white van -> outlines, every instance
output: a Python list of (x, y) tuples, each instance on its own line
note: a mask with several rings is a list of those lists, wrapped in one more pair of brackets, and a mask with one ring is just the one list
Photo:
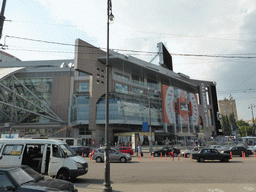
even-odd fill
[(88, 172), (88, 164), (86, 160), (79, 156), (72, 150), (68, 144), (64, 142), (59, 140), (45, 139), (0, 139), (0, 165), (28, 165), (39, 173), (60, 179), (67, 180), (71, 177), (73, 179)]

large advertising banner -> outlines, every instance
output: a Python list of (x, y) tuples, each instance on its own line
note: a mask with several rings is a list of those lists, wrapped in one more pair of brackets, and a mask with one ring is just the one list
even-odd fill
[(174, 88), (170, 86), (164, 85), (162, 84), (161, 86), (162, 102), (163, 121), (163, 123), (169, 123), (173, 124), (176, 123), (175, 110), (174, 92)]
[(197, 95), (192, 93), (189, 93), (188, 95), (189, 101), (190, 117), (190, 125), (191, 125), (195, 126), (200, 125), (199, 110)]
[(188, 106), (187, 96), (187, 92), (183, 90), (179, 89), (177, 91), (177, 104), (178, 120), (178, 125), (180, 126), (184, 125), (188, 125), (189, 123)]

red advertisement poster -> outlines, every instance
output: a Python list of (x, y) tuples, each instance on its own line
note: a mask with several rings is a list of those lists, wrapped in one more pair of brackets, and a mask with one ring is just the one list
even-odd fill
[(189, 102), (190, 116), (190, 125), (195, 125), (193, 126), (200, 125), (199, 111), (198, 102), (197, 95), (193, 94), (194, 93), (190, 93), (188, 94), (189, 98)]
[(178, 125), (187, 125), (189, 122), (188, 108), (187, 93), (186, 91), (179, 89), (177, 91), (177, 104), (178, 120)]
[(162, 100), (162, 105), (163, 119), (163, 123), (170, 123), (172, 124), (176, 122), (175, 111), (174, 93), (174, 88), (170, 86), (164, 85), (162, 84), (161, 88)]

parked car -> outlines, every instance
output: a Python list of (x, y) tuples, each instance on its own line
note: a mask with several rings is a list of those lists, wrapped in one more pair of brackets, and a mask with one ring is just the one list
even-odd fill
[(116, 150), (120, 151), (122, 153), (126, 153), (132, 155), (134, 154), (134, 151), (129, 147), (117, 147)]
[(210, 148), (215, 149), (216, 149), (220, 152), (226, 150), (226, 147), (219, 145), (211, 145)]
[(88, 157), (91, 152), (91, 149), (90, 148), (86, 146), (81, 146), (83, 147), (71, 147), (77, 154), (82, 156), (82, 154), (86, 157)]
[(21, 165), (23, 166), (4, 166), (6, 167), (1, 166), (0, 169), (0, 191), (14, 191), (12, 192), (19, 191), (34, 192), (38, 191), (42, 192), (57, 191), (64, 191), (75, 192), (79, 191), (75, 188), (74, 184), (68, 181), (61, 180), (57, 179), (47, 179), (42, 175), (35, 171), (33, 169), (26, 165)]
[[(109, 158), (110, 162), (120, 162), (124, 163), (132, 160), (132, 158), (130, 154), (122, 153), (114, 149), (110, 149)], [(92, 159), (96, 161), (97, 163), (102, 162), (103, 162), (105, 158), (104, 157), (104, 151), (106, 151), (102, 148), (99, 148), (94, 151), (92, 155)]]
[(180, 154), (180, 150), (175, 148), (169, 147), (164, 147), (158, 150), (154, 151), (153, 151), (151, 155), (154, 155), (154, 157), (157, 157), (161, 155), (162, 152), (162, 155), (166, 155), (164, 154), (168, 155), (171, 151), (173, 152), (175, 157), (179, 156), (177, 155)]
[(189, 158), (191, 154), (201, 150), (203, 147), (194, 147), (193, 149), (186, 151), (182, 152), (182, 153), (183, 158), (185, 153), (185, 157)]
[(248, 156), (253, 154), (251, 150), (249, 150), (246, 148), (242, 146), (234, 146), (236, 147), (232, 147), (231, 149), (223, 151), (223, 153), (228, 153), (229, 155), (231, 151), (232, 153), (232, 155), (238, 155), (242, 156), (242, 152), (246, 153), (245, 154), (245, 156), (247, 156), (248, 158)]
[(196, 161), (199, 162), (204, 162), (206, 160), (219, 160), (223, 162), (228, 162), (230, 158), (231, 160), (231, 155), (229, 154), (224, 153), (220, 153), (217, 149), (206, 148), (201, 150), (200, 151), (200, 152), (193, 153), (192, 155), (192, 159), (198, 160)]

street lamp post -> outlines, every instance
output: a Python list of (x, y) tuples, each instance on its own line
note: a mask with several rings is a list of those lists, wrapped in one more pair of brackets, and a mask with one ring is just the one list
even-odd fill
[(105, 133), (105, 155), (105, 177), (103, 191), (111, 192), (112, 190), (111, 184), (110, 181), (110, 163), (109, 158), (110, 148), (108, 138), (109, 120), (109, 22), (112, 21), (113, 21), (114, 17), (112, 13), (112, 7), (111, 0), (107, 0), (107, 44), (106, 63), (106, 95), (105, 99), (106, 105), (106, 114)]
[(253, 107), (255, 107), (255, 105), (251, 104), (250, 105), (248, 108), (249, 109), (251, 109), (252, 115), (252, 119), (253, 127), (255, 127), (255, 124), (253, 111)]
[(150, 154), (151, 154), (153, 150), (152, 138), (152, 134), (151, 119), (151, 101), (149, 92), (150, 90), (148, 86), (148, 96), (149, 110), (149, 116), (148, 114), (149, 118), (149, 132), (150, 136), (149, 141), (149, 150)]
[(247, 108), (251, 109), (252, 115), (252, 119), (253, 127), (255, 125), (254, 121), (253, 108), (254, 107), (256, 106), (252, 104)]

